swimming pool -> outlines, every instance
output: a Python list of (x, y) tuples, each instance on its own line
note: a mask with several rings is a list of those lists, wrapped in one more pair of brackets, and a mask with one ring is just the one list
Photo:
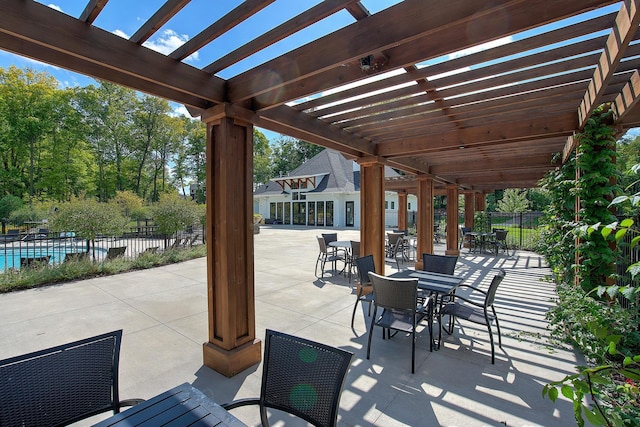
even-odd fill
[[(49, 265), (58, 264), (64, 261), (67, 253), (86, 252), (86, 245), (68, 244), (63, 245), (46, 245), (40, 246), (28, 245), (17, 247), (10, 247), (0, 248), (0, 272), (3, 272), (10, 268), (19, 270), (21, 265), (21, 258), (36, 258), (50, 256)], [(104, 256), (102, 253), (106, 252), (106, 249), (100, 248), (95, 248), (98, 259)]]

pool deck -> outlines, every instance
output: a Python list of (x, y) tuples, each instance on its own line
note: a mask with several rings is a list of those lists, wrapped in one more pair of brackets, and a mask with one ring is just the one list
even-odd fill
[[(481, 326), (458, 322), (453, 335), (445, 335), (442, 349), (429, 353), (427, 329), (419, 334), (416, 351), (416, 374), (410, 374), (410, 338), (399, 335), (384, 342), (379, 333), (374, 334), (370, 361), (366, 357), (368, 310), (358, 306), (354, 330), (349, 326), (355, 300), (354, 285), (341, 275), (327, 274), (323, 280), (313, 276), (318, 249), (315, 236), (328, 230), (276, 226), (264, 226), (255, 238), (256, 337), (262, 338), (266, 328), (294, 334), (353, 351), (354, 357), (340, 403), (339, 426), (535, 426), (562, 427), (575, 425), (571, 403), (561, 398), (555, 405), (541, 395), (543, 385), (573, 372), (580, 359), (571, 349), (549, 343), (545, 314), (552, 305), (556, 287), (544, 278), (550, 273), (541, 257), (531, 252), (517, 252), (514, 256), (469, 254), (464, 248), (455, 273), (464, 276), (467, 284), (485, 286), (501, 267), (508, 272), (497, 293), (497, 309), (502, 329), (503, 348), (496, 347), (496, 363), (492, 366), (487, 332)], [(187, 381), (220, 403), (259, 395), (261, 363), (229, 379), (202, 365), (202, 345), (208, 339), (206, 265), (204, 258), (173, 265), (0, 295), (0, 359), (123, 328), (124, 332), (120, 364), (120, 394), (123, 399), (138, 397), (147, 398)], [(233, 413), (251, 425), (260, 424), (256, 408), (240, 408)], [(305, 425), (282, 414), (275, 414), (273, 425), (287, 427)], [(338, 230), (339, 240), (359, 239), (359, 230)], [(444, 245), (436, 245), (436, 253), (444, 253)]]

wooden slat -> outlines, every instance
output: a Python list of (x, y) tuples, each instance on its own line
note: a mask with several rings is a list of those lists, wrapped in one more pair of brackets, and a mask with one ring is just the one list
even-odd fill
[(178, 60), (182, 60), (238, 24), (260, 11), (276, 0), (246, 0), (238, 6), (216, 22), (211, 25), (186, 42), (181, 46), (172, 52), (169, 57)]
[[(452, 0), (452, 7), (445, 8), (437, 7), (436, 0), (412, 0), (400, 3), (357, 23), (337, 31), (252, 69), (229, 80), (229, 97), (232, 102), (244, 100), (278, 88), (287, 82), (294, 82), (306, 76), (313, 75), (342, 64), (354, 61), (372, 52), (380, 51), (393, 46), (410, 42), (427, 33), (431, 33), (444, 22), (453, 22), (461, 20), (468, 20), (485, 5), (489, 0), (478, 0), (472, 4), (463, 0)], [(279, 70), (281, 84), (273, 84), (270, 79), (259, 78), (274, 70)], [(507, 0), (497, 0), (497, 5), (507, 3)], [(297, 67), (288, 67), (290, 63), (295, 63)]]
[[(610, 28), (616, 14), (609, 14), (552, 31), (496, 47), (435, 64), (412, 72), (410, 75), (404, 74), (373, 82), (344, 91), (309, 100), (294, 107), (301, 110), (314, 108), (346, 98), (357, 96), (395, 85), (415, 80), (445, 73), (458, 69), (462, 69), (486, 62), (550, 45), (563, 42), (567, 40)], [(572, 45), (578, 51), (583, 50), (581, 42)], [(305, 82), (306, 86), (312, 82)]]
[(640, 99), (640, 73), (635, 69), (630, 79), (615, 99), (612, 105), (613, 109), (615, 122), (621, 122), (634, 108)]
[(108, 1), (109, 0), (90, 0), (78, 19), (89, 24), (92, 24), (103, 9)]
[[(0, 0), (0, 8), (3, 12), (3, 16), (0, 20), (0, 32), (25, 41), (25, 47), (14, 47), (11, 51), (38, 59), (40, 55), (49, 57), (43, 60), (87, 75), (99, 77), (135, 88), (143, 80), (150, 86), (154, 84), (165, 88), (148, 92), (158, 95), (166, 89), (180, 93), (186, 98), (196, 99), (189, 104), (200, 107), (223, 101), (224, 91), (224, 81), (192, 67), (169, 58), (159, 53), (137, 45), (116, 35), (92, 26), (33, 1), (24, 1)], [(37, 57), (28, 46), (37, 45), (42, 47)], [(184, 102), (178, 97), (171, 97), (175, 101)], [(1, 48), (10, 48), (0, 44)]]
[(601, 56), (587, 91), (578, 110), (580, 130), (582, 129), (592, 112), (598, 105), (603, 92), (621, 60), (626, 49), (633, 37), (640, 23), (640, 14), (638, 7), (640, 4), (640, 0), (625, 0), (622, 4), (619, 12), (616, 18), (615, 25), (608, 38), (605, 49)]
[(227, 54), (203, 68), (204, 71), (214, 74), (283, 39), (341, 10), (357, 1), (358, 0), (326, 0), (291, 19), (254, 39), (254, 40)]
[(431, 138), (419, 137), (398, 142), (377, 144), (377, 154), (383, 156), (408, 156), (462, 145), (472, 146), (490, 143), (502, 143), (516, 140), (525, 141), (543, 137), (554, 137), (563, 134), (571, 134), (577, 126), (577, 117), (573, 114), (566, 114), (561, 116), (556, 116), (554, 120), (549, 120), (549, 117), (533, 117), (528, 120), (523, 120), (519, 122), (492, 126), (478, 127), (462, 131), (458, 131), (447, 134), (435, 135)]
[[(464, 169), (466, 174), (471, 174), (475, 172), (488, 173), (491, 171), (501, 170), (524, 169), (531, 168), (538, 164), (550, 165), (552, 157), (551, 153), (541, 155), (529, 156), (525, 158), (522, 156), (509, 158), (505, 157), (498, 159), (492, 159), (474, 163), (470, 162), (465, 162)], [(435, 175), (440, 175), (455, 174), (461, 169), (459, 163), (451, 163), (451, 164), (431, 166), (429, 172)]]
[(158, 11), (140, 27), (130, 39), (133, 42), (137, 44), (142, 44), (147, 40), (184, 7), (191, 1), (189, 0), (167, 0)]
[[(447, 8), (442, 8), (441, 3), (423, 0), (422, 5), (407, 16), (396, 14), (398, 7), (410, 7), (406, 1), (307, 45), (293, 51), (242, 74), (230, 80), (230, 99), (242, 99), (263, 94), (256, 101), (256, 109), (265, 109), (275, 104), (287, 102), (367, 77), (355, 64), (357, 59), (371, 52), (384, 50), (389, 59), (382, 72), (415, 64), (469, 47), (469, 40), (466, 36), (469, 25), (483, 29), (474, 40), (474, 45), (486, 42), (546, 23), (550, 21), (615, 2), (588, 0), (580, 2), (556, 2), (552, 4), (543, 0), (531, 0), (526, 2), (492, 3), (497, 9), (484, 9), (486, 2), (476, 1), (460, 6), (457, 1), (449, 4)], [(276, 69), (292, 61), (296, 61), (296, 77), (280, 76), (282, 84), (269, 88), (248, 89), (261, 73)], [(391, 30), (396, 24), (409, 29), (415, 26), (415, 33), (423, 32), (414, 39), (404, 40), (393, 36)], [(462, 12), (458, 19), (440, 14), (443, 9), (458, 10)], [(495, 25), (495, 13), (504, 14), (506, 27)], [(396, 41), (389, 45), (383, 44), (387, 34)], [(474, 13), (463, 7), (471, 8), (484, 13)], [(343, 45), (344, 49), (332, 49), (328, 48)], [(350, 44), (344, 44), (341, 40), (351, 40)]]

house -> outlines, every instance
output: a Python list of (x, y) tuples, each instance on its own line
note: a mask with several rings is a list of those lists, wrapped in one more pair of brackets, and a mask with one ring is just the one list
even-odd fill
[[(358, 163), (347, 159), (338, 151), (326, 149), (321, 152), (285, 176), (273, 178), (266, 184), (259, 186), (254, 193), (254, 212), (261, 214), (267, 223), (320, 227), (360, 227), (360, 172)], [(397, 227), (398, 196), (396, 192), (385, 192), (386, 227)], [(418, 200), (412, 195), (408, 196), (408, 210), (416, 209)], [(391, 167), (385, 167), (385, 177), (400, 176)]]

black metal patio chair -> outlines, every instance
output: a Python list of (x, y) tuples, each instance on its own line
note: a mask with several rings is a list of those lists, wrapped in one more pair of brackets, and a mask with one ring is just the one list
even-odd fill
[(453, 334), (453, 320), (456, 318), (469, 321), (473, 323), (485, 325), (488, 330), (491, 347), (491, 363), (495, 364), (495, 352), (493, 335), (491, 325), (495, 319), (498, 338), (499, 347), (501, 347), (501, 334), (497, 314), (495, 310), (494, 303), (497, 289), (507, 273), (501, 269), (500, 272), (494, 276), (491, 283), (486, 291), (470, 285), (461, 284), (457, 289), (462, 289), (467, 288), (474, 292), (484, 295), (484, 301), (480, 302), (472, 298), (472, 295), (464, 297), (458, 295), (444, 296), (440, 301), (440, 306), (438, 313), (440, 327), (438, 345), (439, 347), (441, 340), (441, 332), (444, 326), (441, 318), (446, 315), (450, 315), (449, 326), (445, 330), (448, 334)]
[(346, 257), (344, 251), (333, 251), (329, 250), (326, 243), (324, 238), (317, 236), (318, 246), (319, 244), (319, 251), (315, 267), (315, 276), (318, 277), (317, 274), (318, 265), (320, 264), (321, 274), (320, 278), (324, 277), (325, 267), (326, 263), (330, 263), (334, 271), (338, 270), (337, 269), (337, 262), (340, 261), (346, 264)]
[(375, 264), (373, 255), (367, 255), (355, 259), (355, 263), (357, 268), (359, 282), (357, 286), (357, 296), (352, 313), (351, 326), (353, 329), (356, 310), (360, 302), (367, 303), (368, 305), (368, 314), (371, 315), (371, 305), (373, 301), (373, 291), (368, 272), (375, 272)]
[[(373, 289), (374, 297), (374, 311), (368, 332), (367, 359), (371, 358), (370, 353), (373, 330), (375, 326), (381, 326), (384, 340), (386, 331), (387, 338), (391, 338), (391, 330), (403, 332), (411, 335), (412, 349), (412, 357), (411, 372), (415, 373), (415, 356), (416, 330), (419, 324), (423, 319), (428, 318), (429, 342), (430, 352), (433, 347), (432, 320), (431, 314), (432, 300), (428, 297), (422, 302), (418, 304), (418, 279), (393, 278), (382, 276), (370, 271), (369, 275)], [(378, 315), (380, 308), (382, 312)]]
[(228, 410), (249, 405), (259, 405), (262, 426), (269, 426), (269, 408), (286, 412), (302, 419), (318, 427), (336, 427), (340, 398), (353, 354), (347, 351), (309, 340), (267, 329), (266, 333), (260, 397), (234, 401), (221, 406)]
[(119, 354), (122, 335), (122, 330), (116, 331), (0, 361), (0, 425), (4, 427), (47, 427), (67, 425), (107, 411), (120, 412), (121, 407), (141, 403), (141, 399), (119, 401), (118, 376)]
[(425, 271), (450, 275), (454, 274), (455, 268), (458, 258), (458, 256), (448, 255), (438, 255), (434, 254), (424, 253), (422, 255), (423, 265), (422, 270)]

